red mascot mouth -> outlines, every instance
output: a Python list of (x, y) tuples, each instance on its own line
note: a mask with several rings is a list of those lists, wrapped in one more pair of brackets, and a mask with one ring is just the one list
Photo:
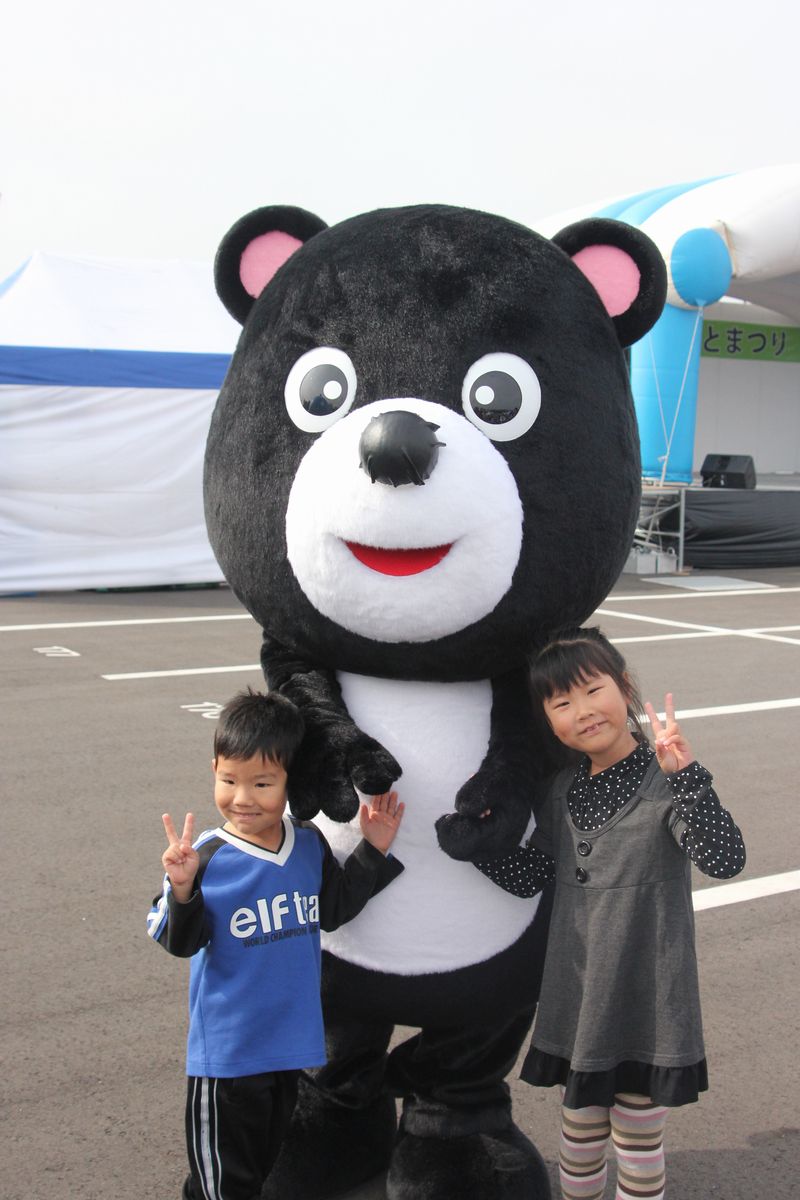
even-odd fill
[(346, 544), (351, 552), (360, 562), (374, 571), (393, 576), (410, 576), (427, 570), (439, 563), (450, 551), (452, 543), (434, 547), (406, 549), (384, 549), (347, 541)]

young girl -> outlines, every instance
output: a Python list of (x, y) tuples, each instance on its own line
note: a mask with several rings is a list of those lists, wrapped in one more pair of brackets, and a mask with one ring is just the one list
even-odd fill
[[(608, 1140), (612, 1138), (618, 1164), (617, 1200), (664, 1196), (663, 1131), (668, 1108), (694, 1102), (707, 1085), (698, 989), (689, 860), (710, 876), (727, 878), (740, 872), (746, 860), (742, 836), (711, 787), (711, 776), (696, 760), (676, 721), (672, 694), (666, 696), (666, 723), (662, 726), (650, 703), (643, 706), (621, 656), (596, 627), (568, 631), (541, 651), (532, 668), (534, 705), (561, 746), (571, 752), (572, 765), (555, 776), (540, 812), (530, 844), (503, 858), (477, 864), (482, 872), (511, 893), (529, 897), (555, 875), (556, 891), (543, 982), (532, 1043), (520, 1076), (534, 1086), (562, 1085), (560, 1177), (563, 1200), (599, 1200), (605, 1190)], [(644, 706), (656, 738), (653, 752), (639, 723)]]

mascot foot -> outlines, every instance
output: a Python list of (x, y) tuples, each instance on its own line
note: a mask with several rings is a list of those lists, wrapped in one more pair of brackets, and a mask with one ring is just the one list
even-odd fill
[(262, 1200), (336, 1200), (388, 1169), (397, 1126), (395, 1103), (391, 1096), (381, 1096), (369, 1108), (350, 1108), (333, 1102), (306, 1081), (301, 1079), (297, 1105), (279, 1155), (263, 1189)]
[(551, 1200), (548, 1172), (540, 1155), (533, 1145), (513, 1124), (507, 1130), (450, 1137), (421, 1137), (408, 1132), (398, 1141), (387, 1180), (387, 1200)]

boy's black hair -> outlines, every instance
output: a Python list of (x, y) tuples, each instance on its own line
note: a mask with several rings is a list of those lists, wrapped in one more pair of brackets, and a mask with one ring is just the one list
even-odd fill
[(249, 688), (244, 692), (238, 693), (225, 706), (220, 713), (214, 739), (214, 758), (224, 757), (229, 759), (244, 760), (259, 755), (279, 764), (288, 772), (304, 734), (304, 723), (301, 713), (291, 701), (276, 693), (263, 693)]
[(597, 626), (561, 630), (539, 653), (532, 662), (530, 680), (535, 712), (544, 718), (544, 702), (556, 694), (564, 692), (598, 674), (606, 674), (612, 678), (626, 699), (631, 732), (638, 742), (647, 743), (648, 739), (642, 725), (644, 708), (637, 684), (631, 677), (624, 659)]

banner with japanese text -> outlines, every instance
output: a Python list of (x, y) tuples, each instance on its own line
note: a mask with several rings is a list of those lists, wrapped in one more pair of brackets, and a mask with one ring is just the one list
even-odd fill
[(776, 362), (800, 363), (800, 327), (767, 325), (713, 320), (704, 320), (703, 328), (702, 357)]

